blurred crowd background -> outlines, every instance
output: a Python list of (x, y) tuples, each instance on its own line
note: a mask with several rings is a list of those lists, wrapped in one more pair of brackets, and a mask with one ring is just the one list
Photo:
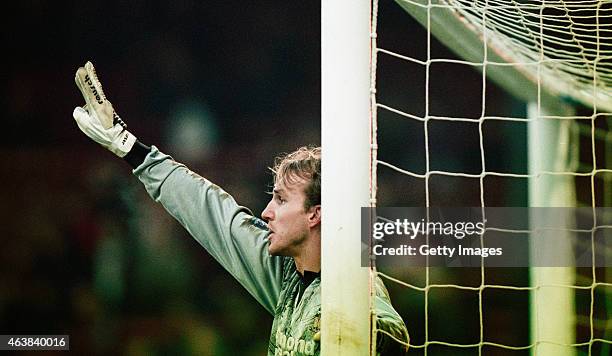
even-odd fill
[(261, 355), (266, 351), (272, 319), (196, 242), (146, 194), (128, 165), (86, 138), (75, 125), (71, 112), (84, 101), (74, 84), (74, 72), (89, 59), (94, 63), (109, 99), (140, 141), (155, 145), (219, 185), (258, 215), (267, 203), (271, 177), (268, 170), (276, 154), (292, 150), (301, 145), (320, 144), (320, 49), (320, 11), (318, 2), (160, 1), (100, 1), (76, 2), (26, 1), (11, 4), (3, 19), (2, 41), (5, 54), (1, 96), (3, 129), (0, 203), (2, 240), (0, 251), (0, 334), (71, 334), (71, 349), (81, 354), (228, 354)]
[[(107, 95), (131, 130), (144, 143), (154, 145), (221, 186), (258, 216), (266, 204), (272, 177), (268, 170), (276, 155), (304, 145), (320, 143), (320, 1), (112, 1), (27, 1), (13, 2), (3, 14), (2, 40), (4, 57), (1, 103), (2, 117), (0, 215), (0, 334), (70, 334), (72, 350), (82, 354), (157, 354), (264, 355), (272, 319), (161, 207), (150, 200), (127, 164), (89, 140), (78, 129), (71, 116), (74, 107), (84, 102), (73, 81), (75, 70), (89, 59), (95, 64)], [(470, 67), (460, 66), (439, 70), (431, 90), (431, 114), (478, 118), (481, 113), (481, 75)], [(379, 76), (381, 101), (422, 116), (424, 99), (423, 69), (381, 59)], [(432, 153), (436, 163), (450, 170), (479, 170), (480, 155), (474, 151), (474, 128), (452, 124), (431, 127), (432, 140), (441, 143)], [(381, 157), (404, 167), (423, 166), (423, 150), (402, 150), (406, 143), (422, 142), (423, 126), (381, 114)], [(382, 1), (379, 32), (381, 45), (401, 51), (424, 51), (427, 33), (391, 1)], [(525, 171), (525, 125), (490, 127), (486, 137), (491, 171), (501, 167), (518, 172)], [(381, 205), (422, 206), (423, 186), (408, 177), (382, 171), (381, 176)], [(390, 285), (392, 297), (415, 340), (423, 337), (423, 298)], [(473, 334), (471, 319), (463, 325), (445, 323), (443, 318), (456, 313), (474, 313), (454, 290), (438, 297), (448, 307), (431, 321), (441, 335)], [(488, 205), (522, 206), (526, 202), (525, 182), (517, 184), (489, 182)], [(462, 200), (465, 192), (477, 194), (472, 183), (447, 181), (432, 182), (440, 196), (432, 198), (456, 206), (480, 205), (478, 200)], [(524, 116), (524, 107), (490, 83), (486, 97), (493, 114)], [(513, 318), (512, 309), (527, 307), (526, 296), (500, 296), (490, 329)], [(504, 271), (505, 281), (526, 283), (526, 271)], [(432, 49), (437, 56), (455, 57), (434, 40)], [(420, 278), (422, 271), (396, 271), (403, 278)], [(480, 282), (460, 270), (450, 272), (450, 276)], [(525, 340), (528, 330), (507, 337), (511, 340)]]

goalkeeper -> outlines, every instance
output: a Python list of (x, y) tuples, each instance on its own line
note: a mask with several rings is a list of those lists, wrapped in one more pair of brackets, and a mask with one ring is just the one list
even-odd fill
[[(268, 224), (253, 216), (249, 210), (237, 204), (231, 196), (216, 185), (199, 176), (153, 146), (149, 147), (138, 141), (115, 112), (112, 105), (107, 99), (91, 62), (77, 69), (75, 80), (85, 100), (85, 105), (74, 109), (73, 116), (81, 130), (89, 137), (129, 163), (134, 168), (133, 173), (144, 185), (149, 195), (158, 202), (223, 266), (227, 269), (274, 318), (267, 355), (319, 355), (321, 301), (320, 296), (321, 220), (320, 185), (320, 148), (301, 148), (290, 154), (277, 158), (274, 168), (274, 186), (272, 198), (261, 215)], [(377, 278), (375, 308), (379, 327), (400, 340), (407, 341), (408, 335), (404, 322), (391, 305), (387, 292), (381, 280)]]

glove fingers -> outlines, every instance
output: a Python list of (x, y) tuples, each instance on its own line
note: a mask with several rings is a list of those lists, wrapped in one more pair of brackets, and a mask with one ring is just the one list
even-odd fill
[(114, 126), (114, 110), (112, 104), (107, 100), (104, 101), (99, 110), (101, 111), (97, 111), (98, 115), (97, 115), (100, 122), (105, 129), (109, 129)]
[(88, 87), (88, 85), (84, 82), (86, 81), (87, 73), (84, 67), (79, 67), (76, 72), (75, 75), (75, 82), (83, 97), (85, 101), (87, 106), (92, 107), (90, 91), (91, 91)]
[(92, 63), (88, 61), (85, 66), (78, 69), (75, 76), (75, 81), (85, 100), (92, 110), (97, 111), (103, 105), (106, 100), (106, 97), (103, 91), (101, 83), (100, 83)]
[(98, 78), (95, 68), (91, 62), (92, 61), (88, 61), (85, 65), (85, 70), (86, 68), (87, 73), (91, 79), (94, 86), (97, 91), (101, 97), (104, 102), (106, 99), (102, 86)]
[(100, 94), (87, 70), (83, 67), (80, 67), (77, 71), (75, 75), (75, 81), (82, 94), (84, 99), (90, 110), (96, 111), (101, 107), (105, 100)]
[(106, 98), (103, 92), (101, 83), (99, 81), (94, 67), (92, 63), (88, 61), (85, 66), (78, 69), (75, 75), (75, 82), (82, 94), (85, 100), (87, 109), (91, 116), (99, 120), (101, 125), (106, 129), (113, 127), (114, 111), (111, 103)]
[(81, 76), (79, 73), (79, 71), (81, 71), (85, 69), (83, 67), (79, 67), (77, 70), (77, 72), (75, 74), (75, 82), (82, 95), (84, 95), (84, 91), (85, 92), (83, 84), (81, 80)]

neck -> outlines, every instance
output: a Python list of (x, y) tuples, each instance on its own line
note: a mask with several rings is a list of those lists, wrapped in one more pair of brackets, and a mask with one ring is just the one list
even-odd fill
[(305, 244), (298, 255), (293, 256), (298, 272), (303, 275), (305, 270), (315, 272), (320, 272), (321, 268), (321, 250), (320, 231), (314, 230), (305, 242)]

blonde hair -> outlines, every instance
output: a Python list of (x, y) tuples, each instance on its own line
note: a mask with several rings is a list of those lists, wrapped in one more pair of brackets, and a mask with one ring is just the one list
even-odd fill
[(304, 191), (306, 197), (304, 207), (306, 210), (313, 206), (321, 204), (321, 148), (312, 146), (307, 147), (305, 146), (299, 148), (293, 152), (286, 154), (282, 154), (275, 158), (274, 167), (270, 169), (274, 174), (274, 183), (293, 184), (302, 179), (308, 183)]

